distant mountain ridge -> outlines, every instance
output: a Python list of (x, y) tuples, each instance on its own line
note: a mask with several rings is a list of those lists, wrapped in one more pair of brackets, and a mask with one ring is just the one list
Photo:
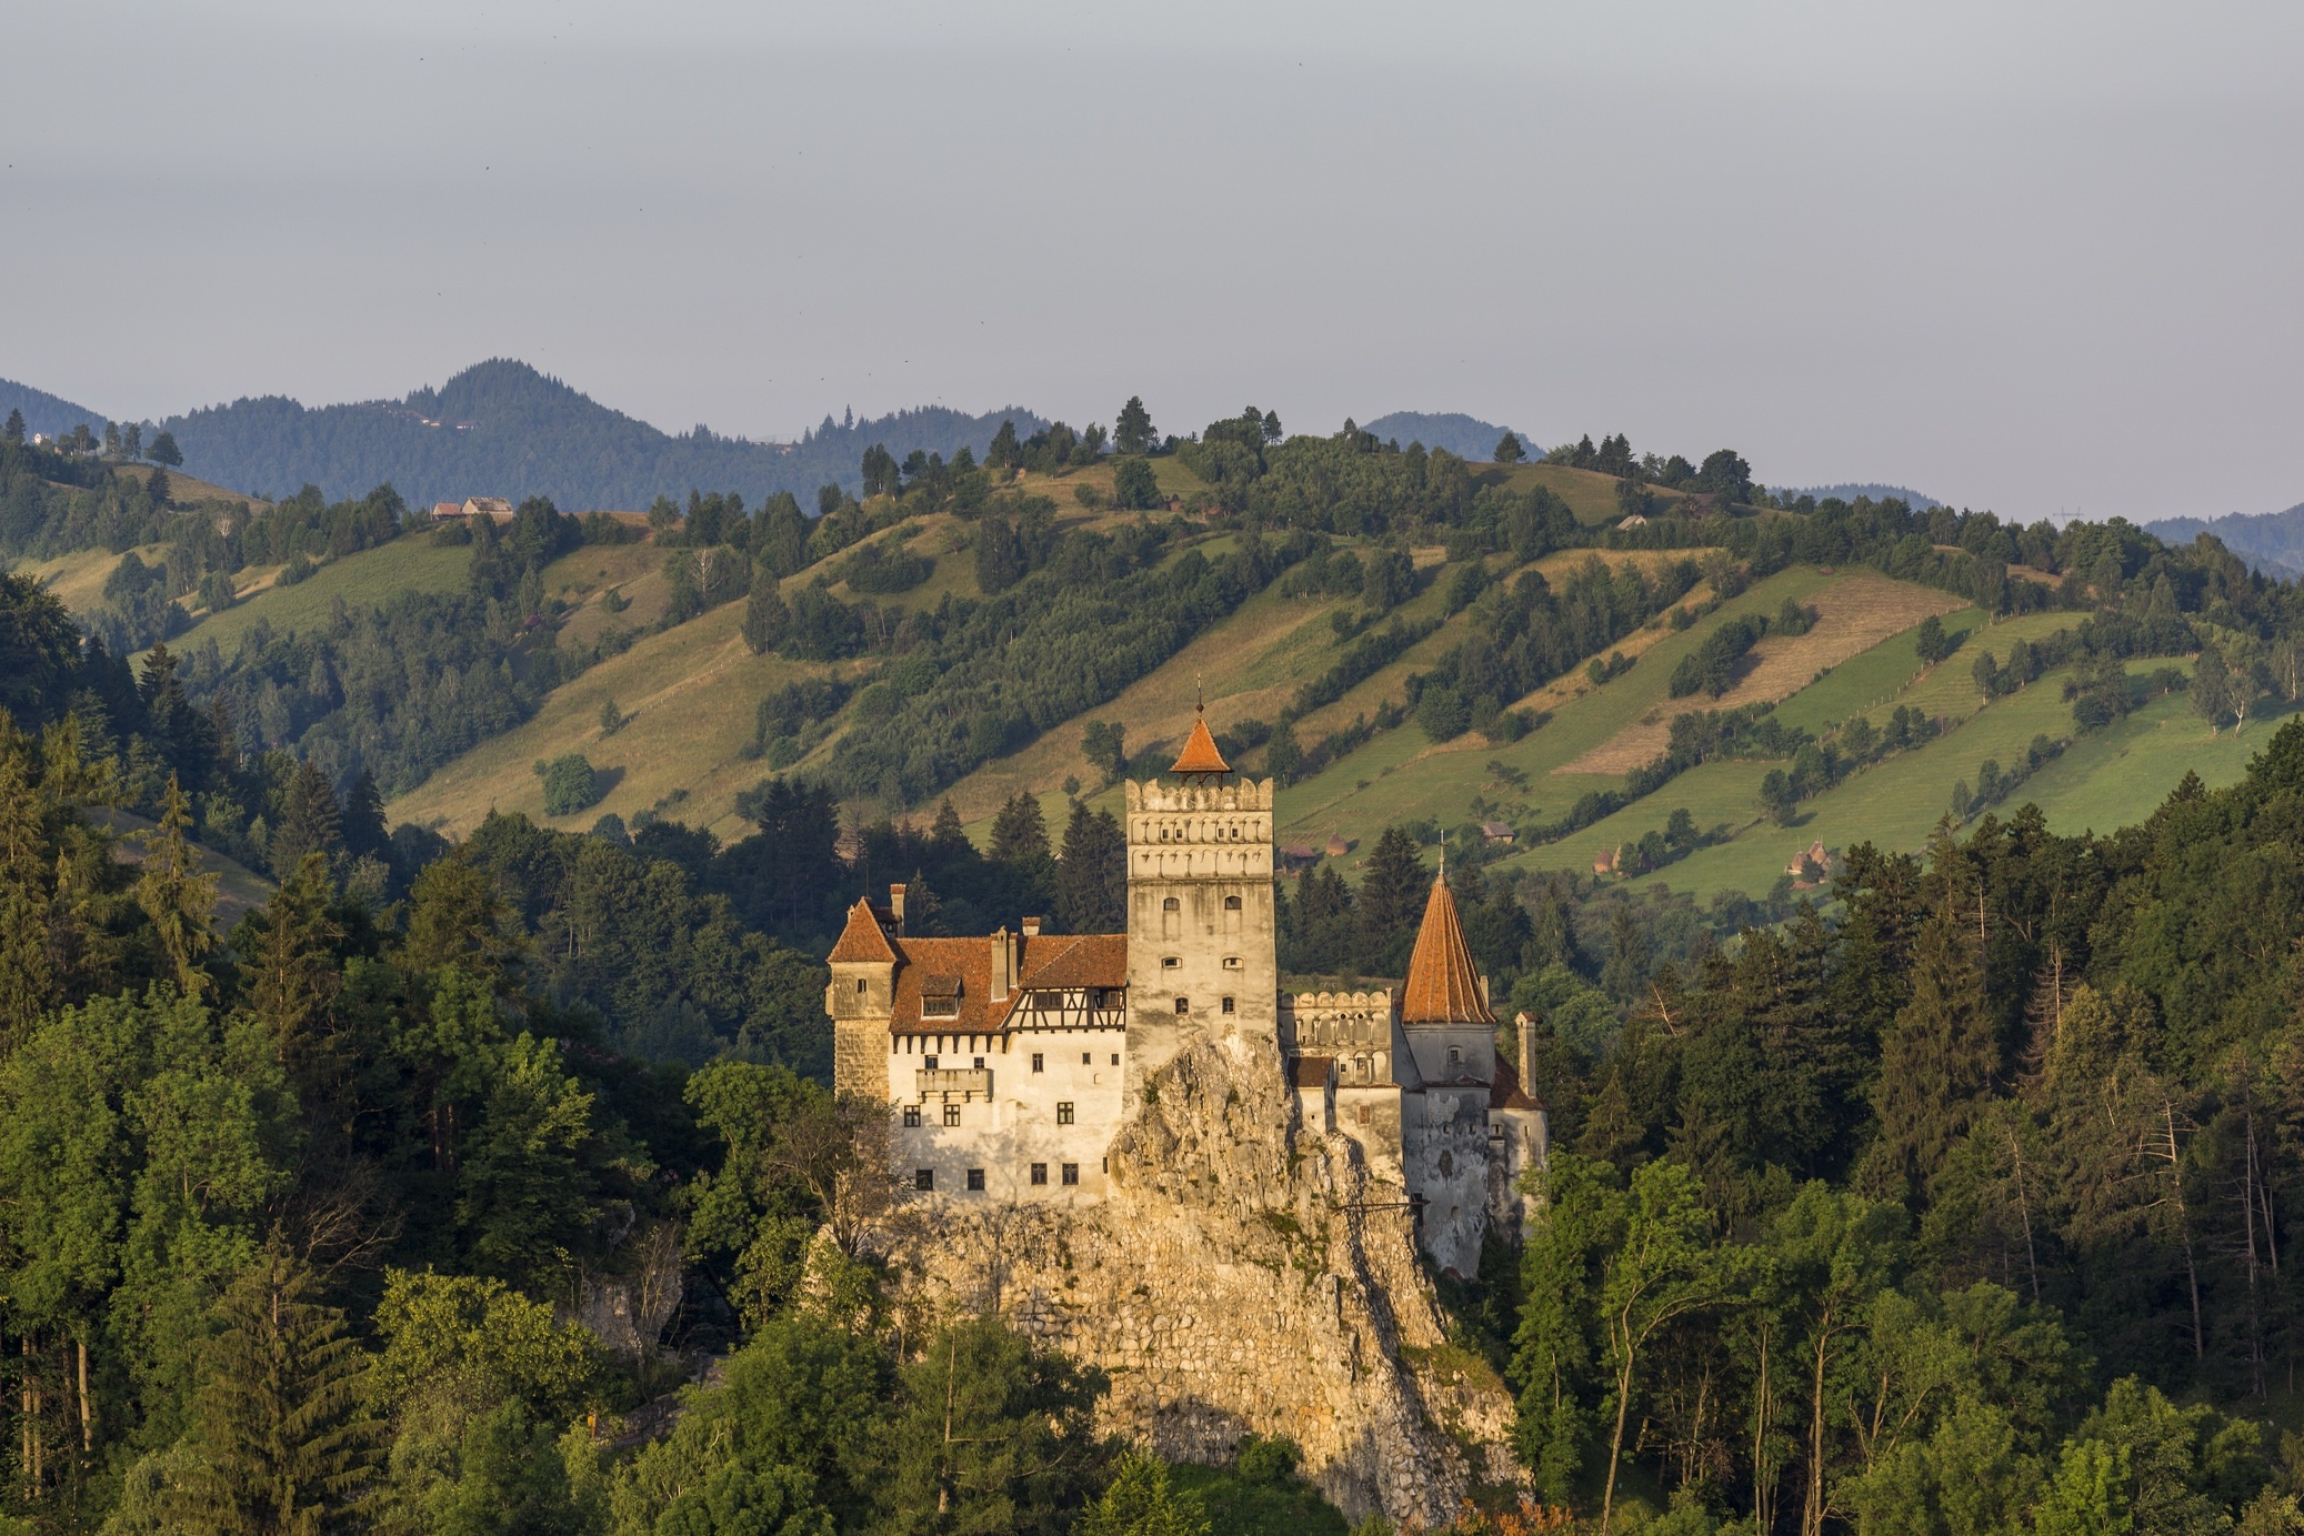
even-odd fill
[(791, 491), (805, 502), (827, 481), (858, 489), (862, 452), (878, 442), (901, 459), (914, 449), (950, 455), (966, 444), (980, 455), (1004, 419), (1025, 436), (1047, 424), (1039, 415), (1015, 407), (974, 415), (936, 405), (865, 420), (826, 420), (796, 444), (767, 443), (716, 434), (703, 426), (675, 435), (607, 406), (516, 359), (490, 359), (404, 398), (312, 407), (282, 396), (247, 398), (174, 416), (159, 425), (174, 433), (189, 473), (218, 484), (280, 496), (313, 483), (332, 499), (356, 496), (388, 480), (414, 505), (475, 495), (547, 496), (566, 511), (645, 508), (658, 495), (682, 498), (691, 489), (738, 492), (754, 507), (778, 491)]
[[(1468, 460), (1489, 461), (1504, 433), (1511, 429), (1462, 413), (1433, 413), (1398, 411), (1359, 424), (1363, 430), (1373, 433), (1379, 441), (1420, 442), (1428, 449), (1441, 448)], [(1517, 433), (1530, 458), (1539, 457), (1544, 450), (1527, 432)]]
[(2145, 523), (2145, 529), (2168, 543), (2188, 543), (2203, 532), (2210, 533), (2252, 567), (2268, 575), (2292, 580), (2304, 574), (2304, 502), (2281, 511), (2267, 514), (2234, 513), (2208, 520), (2190, 517), (2171, 518)]
[(58, 436), (84, 423), (99, 434), (110, 419), (104, 414), (38, 389), (10, 380), (0, 379), (0, 422), (12, 411), (22, 412), (28, 433)]

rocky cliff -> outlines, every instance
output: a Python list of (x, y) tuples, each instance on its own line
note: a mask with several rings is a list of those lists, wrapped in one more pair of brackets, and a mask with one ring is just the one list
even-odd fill
[(1151, 1078), (1111, 1151), (1112, 1198), (1076, 1208), (1008, 1206), (940, 1209), (906, 1232), (893, 1253), (909, 1303), (923, 1308), (998, 1309), (1016, 1326), (1109, 1373), (1108, 1423), (1172, 1459), (1211, 1461), (1227, 1456), (1244, 1432), (1290, 1436), (1304, 1449), (1306, 1473), (1354, 1520), (1378, 1509), (1397, 1522), (1441, 1523), (1458, 1512), (1474, 1481), (1511, 1482), (1509, 1398), (1482, 1370), (1449, 1370), (1443, 1320), (1416, 1259), (1410, 1217), (1396, 1190), (1372, 1185), (1350, 1139), (1297, 1127), (1276, 1050), (1239, 1039), (1191, 1044)]

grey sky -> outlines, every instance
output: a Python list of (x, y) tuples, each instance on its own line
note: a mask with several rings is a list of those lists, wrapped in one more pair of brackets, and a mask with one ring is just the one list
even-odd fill
[(660, 426), (790, 436), (828, 410), (1018, 403), (1083, 422), (1142, 392), (1163, 429), (1186, 431), (1253, 400), (1301, 430), (1398, 409), (1468, 410), (1551, 439), (1624, 430), (1642, 450), (1742, 449), (1769, 483), (1885, 478), (2019, 516), (2264, 512), (2304, 499), (2296, 444), (2304, 334), (2304, 5), (1730, 3), (1684, 0), (1574, 5), (914, 3), (897, 5), (114, 3), (0, 7), (0, 373), (127, 416), (276, 391), (314, 402), (401, 394), (488, 355), (516, 355)]

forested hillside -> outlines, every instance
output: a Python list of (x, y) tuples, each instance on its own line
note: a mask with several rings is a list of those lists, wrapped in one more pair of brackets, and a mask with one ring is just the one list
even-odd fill
[(860, 422), (826, 420), (796, 444), (767, 443), (716, 434), (703, 426), (674, 435), (607, 407), (522, 363), (498, 358), (464, 370), (437, 387), (418, 388), (403, 399), (309, 408), (274, 395), (194, 410), (160, 424), (181, 445), (188, 469), (206, 479), (278, 495), (310, 483), (332, 500), (352, 496), (387, 481), (417, 505), (478, 495), (549, 498), (571, 511), (645, 508), (657, 497), (695, 487), (740, 494), (756, 504), (779, 492), (810, 495), (828, 481), (856, 489), (862, 450), (881, 442), (900, 456), (918, 450), (948, 457), (966, 445), (982, 453), (1001, 420), (1012, 419), (1029, 432), (1046, 423), (1015, 407), (977, 417), (935, 406)]
[[(1457, 1324), (1451, 1366), (1508, 1383), (1532, 1513), (1467, 1513), (1470, 1530), (2279, 1532), (2304, 1529), (2293, 1226), (2304, 1191), (2304, 871), (2300, 599), (2208, 538), (2174, 548), (2126, 524), (2014, 527), (1984, 513), (1770, 494), (1736, 454), (1638, 456), (1620, 435), (1497, 464), (1350, 432), (1294, 437), (1254, 410), (1171, 444), (1132, 400), (1108, 436), (1016, 424), (954, 454), (859, 450), (859, 496), (692, 494), (635, 520), (574, 518), (533, 497), (509, 520), (430, 525), (394, 490), (198, 502), (130, 454), (0, 442), (0, 539), (14, 558), (102, 555), (85, 623), (28, 576), (0, 576), (0, 1436), (7, 1520), (28, 1531), (1070, 1531), (1340, 1529), (1274, 1440), (1175, 1475), (1095, 1435), (1099, 1383), (988, 1318), (954, 1323), (897, 1310), (872, 1237), (903, 1205), (870, 1177), (873, 1118), (829, 1098), (823, 956), (846, 904), (902, 879), (915, 932), (976, 933), (1037, 913), (1059, 932), (1115, 926), (1125, 883), (1115, 784), (1160, 768), (1201, 697), (1236, 765), (1281, 780), (1280, 962), (1295, 979), (1398, 977), (1443, 843), (1469, 943), (1552, 1118), (1545, 1212), (1529, 1242), (1435, 1283)], [(272, 881), (227, 926), (198, 844)]]

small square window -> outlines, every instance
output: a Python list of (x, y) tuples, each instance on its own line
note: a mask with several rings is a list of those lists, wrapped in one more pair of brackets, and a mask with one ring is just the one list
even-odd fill
[(1163, 900), (1162, 908), (1163, 912), (1175, 912), (1180, 910), (1180, 902), (1178, 898), (1171, 896)]
[(1043, 1162), (1035, 1162), (1030, 1165), (1030, 1183), (1034, 1186), (1045, 1186), (1048, 1182), (1048, 1165)]
[(1075, 1107), (1073, 1101), (1060, 1101), (1056, 1107), (1056, 1123), (1060, 1125), (1070, 1125), (1075, 1123)]
[(915, 1190), (922, 1192), (932, 1192), (934, 1188), (934, 1176), (932, 1168), (917, 1168), (915, 1172)]
[(904, 1106), (902, 1112), (902, 1123), (907, 1128), (919, 1128), (922, 1123), (922, 1115), (921, 1106), (915, 1104)]
[(1091, 1053), (1087, 1052), (1083, 1052), (1082, 1057), (1082, 1064), (1087, 1065), (1091, 1064)]
[(867, 979), (861, 978), (857, 978), (855, 985), (855, 992), (860, 995), (867, 993), (868, 987)]
[(1033, 1053), (1031, 1059), (1031, 1072), (1040, 1073), (1044, 1071), (1044, 1058), (1043, 1053)]
[(1370, 1108), (1364, 1105), (1358, 1108), (1357, 1114), (1358, 1122), (1364, 1126), (1370, 1124)]
[(955, 1128), (961, 1126), (961, 1104), (948, 1102), (943, 1107), (943, 1125)]
[(1460, 1048), (1450, 1047), (1448, 1053), (1448, 1062), (1451, 1067), (1460, 1066), (1462, 1062), (1462, 1052)]
[(1187, 997), (1179, 996), (1174, 999), (1174, 1013), (1181, 1015), (1189, 1012), (1189, 1003)]
[(1228, 1015), (1235, 1013), (1235, 999), (1229, 996), (1221, 998), (1221, 1012)]
[(1161, 963), (1163, 970), (1171, 970), (1180, 969), (1181, 965), (1180, 957), (1174, 956), (1163, 956)]
[(1120, 1066), (1120, 1054), (1117, 1052), (1112, 1052), (1110, 1058), (1110, 1064), (1115, 1067)]
[(925, 1069), (931, 1071), (938, 1070), (938, 1057), (933, 1055), (923, 1057)]
[(973, 1068), (977, 1070), (983, 1070), (986, 1064), (986, 1058), (980, 1056), (972, 1058)]
[(1241, 970), (1241, 960), (1239, 956), (1233, 956), (1225, 956), (1222, 963), (1225, 970)]
[(1061, 1168), (1061, 1183), (1066, 1186), (1076, 1186), (1079, 1182), (1079, 1165), (1075, 1163), (1064, 1163)]
[(971, 1168), (966, 1171), (966, 1186), (969, 1191), (980, 1192), (985, 1189), (985, 1179), (984, 1170), (980, 1168)]
[(1228, 911), (1240, 911), (1242, 907), (1242, 899), (1236, 895), (1224, 897), (1224, 909)]

